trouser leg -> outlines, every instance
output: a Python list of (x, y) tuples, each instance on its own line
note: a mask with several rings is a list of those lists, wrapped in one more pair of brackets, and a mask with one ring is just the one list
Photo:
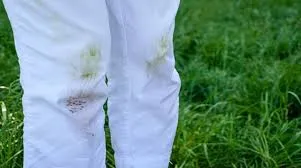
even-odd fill
[(107, 8), (104, 0), (92, 0), (88, 2), (79, 0), (3, 0), (13, 28), (17, 53), (19, 58), (21, 73), (21, 83), (24, 90), (23, 100), (24, 116), (24, 168), (94, 168), (105, 167), (105, 141), (103, 128), (104, 120), (102, 105), (105, 101), (107, 96), (107, 91), (104, 78), (110, 52), (110, 31), (108, 25)]
[(115, 151), (116, 164), (118, 168), (167, 168), (168, 166), (174, 138), (176, 130), (178, 117), (178, 97), (180, 86), (180, 80), (177, 72), (175, 69), (175, 63), (173, 51), (173, 41), (174, 21), (178, 8), (179, 0), (138, 0), (112, 0), (108, 2), (111, 31), (115, 33), (112, 36), (112, 56), (109, 69), (109, 116), (113, 147)]

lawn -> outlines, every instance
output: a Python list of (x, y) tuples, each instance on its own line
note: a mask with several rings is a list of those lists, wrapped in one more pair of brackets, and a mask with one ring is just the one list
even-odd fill
[[(170, 167), (177, 168), (301, 168), (301, 0), (183, 0), (177, 19), (177, 24), (175, 36), (175, 47), (177, 59), (177, 67), (182, 79), (181, 105), (179, 125)], [(0, 168), (22, 168), (22, 116), (21, 100), (22, 90), (20, 86), (18, 76), (19, 70), (11, 30), (2, 5), (0, 4), (0, 160)], [(108, 168), (114, 167), (111, 149), (108, 153)]]

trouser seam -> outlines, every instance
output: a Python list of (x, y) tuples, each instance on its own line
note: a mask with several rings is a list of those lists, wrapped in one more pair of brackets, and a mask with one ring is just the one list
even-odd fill
[(130, 135), (127, 135), (130, 133), (130, 129), (128, 124), (129, 118), (128, 120), (129, 114), (128, 116), (129, 103), (129, 99), (131, 96), (131, 85), (130, 80), (128, 75), (129, 73), (128, 74), (129, 67), (128, 69), (129, 64), (128, 57), (128, 43), (126, 31), (125, 24), (125, 18), (124, 13), (120, 0), (118, 0), (119, 10), (120, 10), (121, 24), (122, 33), (124, 40), (123, 53), (124, 61), (125, 73), (125, 77), (128, 83), (128, 95), (125, 106), (124, 113), (124, 117), (123, 115), (124, 120), (125, 132), (125, 136), (127, 145), (127, 149), (128, 149), (130, 154), (132, 154), (131, 144), (129, 139)]

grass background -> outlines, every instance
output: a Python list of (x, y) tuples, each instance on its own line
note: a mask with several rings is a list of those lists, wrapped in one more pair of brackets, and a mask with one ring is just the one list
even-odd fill
[[(177, 168), (301, 168), (301, 22), (301, 0), (183, 0), (177, 19), (177, 26), (175, 36), (175, 41), (177, 60), (177, 67), (181, 75), (183, 86), (181, 94), (181, 105), (179, 126), (170, 168)], [(18, 78), (19, 71), (10, 27), (2, 5), (0, 3), (0, 104), (1, 108), (0, 127), (0, 168), (22, 168), (22, 126), (21, 89)], [(108, 153), (108, 167), (114, 167), (111, 149)]]

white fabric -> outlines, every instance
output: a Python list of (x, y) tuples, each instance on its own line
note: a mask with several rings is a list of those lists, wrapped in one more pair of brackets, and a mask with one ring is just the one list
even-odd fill
[[(180, 86), (180, 79), (175, 67), (175, 62), (173, 52), (173, 42), (174, 21), (179, 5), (179, 0), (35, 0), (3, 0), (13, 28), (15, 42), (21, 70), (21, 83), (24, 90), (23, 100), (24, 116), (24, 168), (105, 168), (105, 139), (103, 127), (104, 123), (104, 114), (102, 106), (108, 98), (108, 110), (110, 127), (117, 168), (168, 168), (169, 161), (178, 120), (178, 97)], [(106, 76), (108, 80), (108, 86), (106, 82)]]

